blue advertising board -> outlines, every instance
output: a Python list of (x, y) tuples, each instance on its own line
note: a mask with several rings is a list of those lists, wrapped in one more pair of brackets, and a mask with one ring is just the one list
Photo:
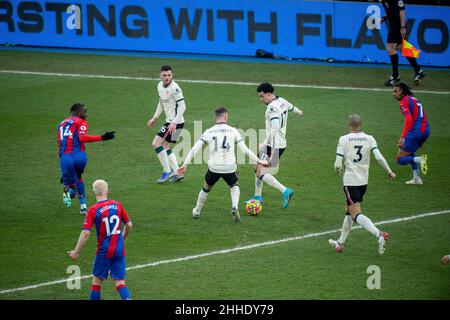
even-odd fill
[[(286, 57), (389, 62), (389, 58), (385, 50), (387, 31), (386, 25), (381, 24), (381, 29), (373, 26), (374, 17), (386, 14), (379, 3), (283, 0), (229, 0), (224, 2), (201, 0), (90, 0), (62, 1), (56, 0), (42, 1), (0, 0), (0, 44), (15, 44), (36, 46), (164, 52), (198, 53), (253, 56), (258, 48)], [(407, 5), (406, 11), (408, 32), (408, 41), (421, 50), (420, 63), (424, 65), (450, 66), (449, 37), (450, 7)]]

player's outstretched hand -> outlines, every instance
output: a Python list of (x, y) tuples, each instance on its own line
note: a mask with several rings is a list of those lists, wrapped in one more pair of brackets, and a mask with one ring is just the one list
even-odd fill
[(115, 137), (115, 131), (111, 132), (106, 132), (106, 133), (102, 135), (102, 139), (103, 141), (108, 140), (114, 139)]
[(72, 260), (76, 260), (78, 258), (79, 254), (76, 253), (75, 250), (71, 250), (73, 251), (69, 251), (67, 252), (69, 256)]
[(394, 180), (396, 178), (396, 174), (394, 172), (390, 172), (389, 174), (388, 172), (388, 177), (390, 180)]
[(186, 167), (181, 166), (177, 171), (177, 174), (182, 175), (186, 172)]
[(447, 265), (450, 261), (450, 255), (446, 255), (444, 256), (443, 256), (441, 260), (443, 265)]
[(341, 167), (335, 167), (336, 174), (339, 176), (341, 176), (343, 171), (343, 168)]

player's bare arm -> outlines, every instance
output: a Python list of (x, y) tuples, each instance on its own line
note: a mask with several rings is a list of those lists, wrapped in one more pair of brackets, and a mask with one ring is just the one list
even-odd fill
[(77, 244), (74, 250), (70, 251), (67, 252), (69, 256), (72, 260), (76, 260), (78, 257), (82, 249), (86, 244), (89, 239), (90, 235), (91, 232), (88, 230), (82, 230)]

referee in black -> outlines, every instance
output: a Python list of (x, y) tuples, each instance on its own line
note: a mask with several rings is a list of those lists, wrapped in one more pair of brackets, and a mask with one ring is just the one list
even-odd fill
[[(405, 1), (401, 0), (380, 0), (386, 12), (386, 16), (382, 17), (381, 22), (387, 21), (388, 25), (387, 50), (390, 57), (392, 68), (392, 76), (389, 77), (385, 83), (385, 86), (393, 86), (400, 82), (400, 77), (398, 67), (399, 55), (398, 57), (397, 50), (402, 50), (402, 38), (406, 38), (406, 24)], [(415, 58), (407, 57), (407, 59), (414, 69), (415, 73), (413, 77), (414, 82), (417, 86), (425, 76), (423, 69), (419, 66)]]

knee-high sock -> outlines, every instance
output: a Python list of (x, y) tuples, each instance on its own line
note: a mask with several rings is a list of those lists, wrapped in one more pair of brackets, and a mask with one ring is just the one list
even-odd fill
[(90, 300), (100, 300), (101, 298), (101, 286), (96, 285), (92, 285), (90, 293)]
[(263, 184), (262, 180), (255, 175), (255, 196), (261, 196), (262, 194), (262, 190)]
[(414, 69), (415, 73), (418, 73), (420, 70), (421, 69), (417, 62), (416, 58), (411, 57), (407, 57), (408, 62), (409, 62)]
[(362, 226), (364, 228), (375, 236), (378, 237), (380, 236), (380, 232), (379, 230), (368, 217), (360, 213), (358, 214), (357, 214), (355, 218), (355, 222)]
[(129, 291), (126, 285), (122, 284), (120, 286), (119, 284), (116, 288), (119, 294), (123, 301), (124, 300), (130, 300), (131, 298)]
[(201, 211), (206, 201), (208, 196), (209, 190), (202, 188), (199, 193), (197, 201), (196, 208)]
[(338, 240), (339, 243), (344, 244), (353, 224), (353, 221), (351, 215), (345, 215), (342, 226), (340, 238)]
[(175, 175), (179, 168), (177, 161), (176, 156), (172, 151), (171, 149), (167, 149), (166, 151), (168, 156), (169, 164), (171, 168), (174, 171)]
[(398, 78), (399, 74), (398, 68), (398, 64), (399, 58), (397, 53), (390, 55), (390, 57), (392, 68), (392, 75), (394, 78)]
[(166, 150), (165, 150), (163, 146), (160, 146), (155, 149), (157, 156), (163, 168), (164, 172), (170, 172), (170, 168), (169, 161)]
[(397, 163), (401, 165), (407, 165), (407, 164), (411, 165), (411, 167), (413, 172), (413, 176), (416, 180), (417, 179), (419, 178), (418, 171), (418, 164), (415, 160), (420, 157), (415, 157), (415, 155), (414, 153), (408, 156), (398, 157), (397, 159)]
[(279, 182), (276, 178), (269, 174), (264, 174), (261, 178), (262, 181), (273, 187), (277, 189), (282, 193), (286, 190), (286, 187)]
[(79, 199), (81, 207), (86, 207), (85, 187), (84, 181), (82, 177), (80, 177), (77, 182), (76, 187), (78, 194)]
[(232, 208), (234, 208), (238, 209), (240, 193), (240, 189), (239, 186), (233, 186), (230, 190), (232, 204)]

